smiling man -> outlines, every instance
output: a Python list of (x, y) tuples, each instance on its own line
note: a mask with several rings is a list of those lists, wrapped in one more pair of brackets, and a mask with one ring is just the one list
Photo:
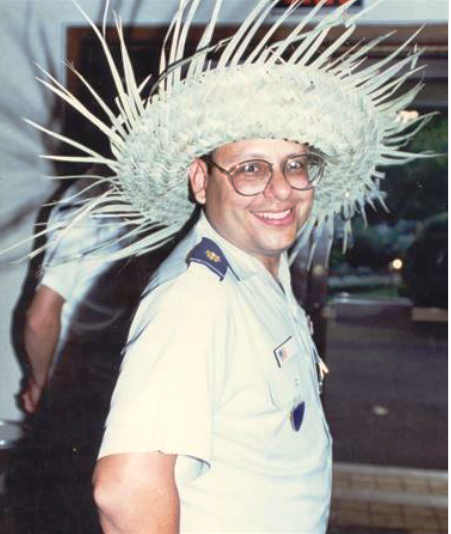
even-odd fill
[(281, 253), (291, 247), (310, 214), (312, 207), (314, 188), (324, 169), (325, 162), (318, 156), (310, 153), (305, 146), (291, 142), (260, 139), (237, 142), (223, 146), (215, 150), (212, 156), (204, 159), (211, 168), (210, 177), (202, 164), (193, 165), (191, 172), (191, 182), (197, 201), (204, 205), (208, 220), (221, 236), (241, 249), (258, 258), (277, 279), (278, 268)]
[(293, 296), (285, 251), (292, 245), (311, 212), (315, 189), (325, 168), (325, 160), (301, 144), (280, 140), (258, 139), (226, 144), (192, 163), (189, 174), (193, 194), (203, 209), (199, 222), (158, 271), (141, 304), (134, 323), (121, 377), (116, 389), (97, 468), (95, 493), (105, 533), (174, 533), (181, 532), (325, 532), (327, 522), (331, 485), (331, 441), (320, 403), (315, 355), (304, 313)]
[(277, 1), (257, 0), (251, 12), (232, 37), (211, 45), (222, 0), (209, 2), (213, 10), (193, 56), (184, 57), (190, 25), (202, 0), (183, 0), (170, 28), (161, 55), (160, 74), (144, 97), (145, 85), (136, 82), (119, 24), (123, 68), (116, 67), (103, 34), (91, 23), (103, 47), (117, 90), (117, 110), (109, 109), (92, 87), (88, 87), (108, 117), (100, 120), (52, 79), (48, 86), (110, 138), (111, 154), (104, 156), (77, 142), (54, 134), (86, 155), (70, 156), (71, 161), (102, 163), (111, 169), (110, 188), (101, 198), (94, 198), (75, 215), (76, 222), (88, 213), (126, 217), (133, 243), (114, 255), (115, 259), (156, 249), (173, 239), (193, 215), (192, 197), (201, 213), (197, 223), (152, 278), (138, 308), (127, 343), (123, 367), (114, 393), (95, 475), (95, 496), (105, 534), (325, 533), (327, 526), (331, 485), (331, 440), (320, 402), (318, 377), (323, 369), (309, 333), (305, 313), (296, 302), (291, 289), (287, 250), (294, 254), (314, 228), (327, 226), (331, 234), (337, 214), (344, 220), (344, 245), (351, 232), (351, 218), (357, 213), (364, 215), (366, 203), (383, 202), (381, 165), (406, 163), (419, 156), (404, 151), (405, 144), (431, 117), (405, 113), (421, 86), (399, 93), (402, 86), (417, 69), (418, 51), (410, 46), (412, 38), (386, 58), (366, 64), (364, 59), (384, 38), (348, 46), (362, 11), (348, 11), (358, 0), (350, 0), (332, 11), (323, 10), (324, 0), (286, 29), (283, 23), (294, 14), (305, 13), (295, 1), (269, 28), (263, 25)]

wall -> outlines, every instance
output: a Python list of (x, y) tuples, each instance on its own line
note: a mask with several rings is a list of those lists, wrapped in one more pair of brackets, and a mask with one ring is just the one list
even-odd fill
[[(58, 118), (54, 116), (55, 100), (34, 80), (38, 72), (36, 62), (64, 83), (65, 75), (63, 63), (66, 49), (65, 34), (67, 26), (84, 24), (83, 19), (70, 0), (1, 0), (0, 5), (0, 245), (1, 250), (30, 236), (39, 205), (49, 196), (54, 186), (39, 176), (51, 174), (51, 165), (38, 155), (51, 151), (51, 143), (22, 121), (23, 116), (43, 125), (58, 128)], [(15, 405), (14, 396), (18, 388), (20, 374), (10, 342), (11, 316), (26, 273), (27, 262), (12, 265), (11, 261), (19, 255), (15, 252), (0, 257), (1, 282), (0, 287), (0, 419), (18, 419), (21, 415)], [(362, 22), (379, 25), (397, 20), (397, 24), (426, 23), (447, 23), (447, 0), (387, 0), (362, 18)], [(119, 12), (125, 23), (161, 25), (167, 23), (176, 7), (177, 0), (123, 0), (112, 3)], [(254, 2), (247, 0), (226, 0), (221, 21), (225, 24), (232, 24), (242, 19), (243, 15)], [(103, 2), (99, 0), (84, 0), (79, 2), (93, 20), (101, 20)], [(195, 21), (200, 24), (208, 19), (208, 7), (213, 2), (206, 0)], [(21, 250), (22, 256), (31, 248), (29, 244)]]

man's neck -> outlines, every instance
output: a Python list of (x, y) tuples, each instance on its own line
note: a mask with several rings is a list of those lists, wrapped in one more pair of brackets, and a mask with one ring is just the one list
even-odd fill
[(279, 269), (281, 256), (273, 256), (275, 257), (269, 256), (256, 256), (263, 264), (264, 266), (279, 284)]
[(278, 284), (280, 284), (279, 277), (279, 270), (281, 258), (281, 253), (272, 255), (259, 254), (258, 251), (253, 251), (242, 248), (235, 241), (225, 234), (210, 221), (206, 213), (204, 211), (204, 217), (211, 228), (223, 239), (229, 243), (229, 244), (238, 249), (243, 253), (259, 261), (267, 271), (268, 271)]

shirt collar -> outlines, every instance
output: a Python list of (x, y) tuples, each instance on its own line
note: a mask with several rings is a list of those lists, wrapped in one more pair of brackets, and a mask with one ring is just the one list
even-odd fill
[[(223, 251), (233, 271), (241, 281), (252, 276), (256, 275), (268, 277), (272, 277), (263, 264), (258, 259), (234, 245), (224, 238), (212, 227), (203, 210), (196, 226), (196, 232), (199, 237), (207, 237), (213, 240)], [(279, 269), (279, 279), (286, 293), (290, 285), (290, 277), (288, 263), (285, 253), (281, 258)]]

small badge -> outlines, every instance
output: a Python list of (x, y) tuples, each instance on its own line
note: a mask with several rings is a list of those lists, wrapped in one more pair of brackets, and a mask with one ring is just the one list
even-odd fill
[(300, 429), (304, 418), (305, 410), (305, 402), (301, 402), (291, 411), (290, 418), (291, 425), (294, 431), (298, 432)]
[(294, 347), (294, 341), (291, 335), (281, 344), (277, 347), (273, 351), (278, 367), (282, 368), (285, 363), (293, 356), (295, 352)]
[(207, 258), (216, 263), (220, 262), (221, 260), (220, 256), (210, 250), (207, 250), (205, 254), (207, 257)]

